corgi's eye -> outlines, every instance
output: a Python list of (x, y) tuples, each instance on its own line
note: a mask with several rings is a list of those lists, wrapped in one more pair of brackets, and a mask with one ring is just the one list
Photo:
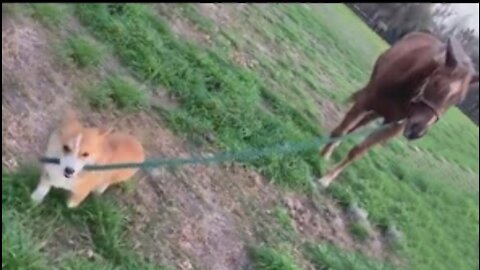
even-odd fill
[(71, 150), (69, 146), (65, 145), (63, 145), (63, 152), (68, 154), (69, 152), (70, 154)]
[(84, 152), (83, 154), (82, 152), (82, 157), (88, 157), (89, 155), (89, 153), (88, 152)]

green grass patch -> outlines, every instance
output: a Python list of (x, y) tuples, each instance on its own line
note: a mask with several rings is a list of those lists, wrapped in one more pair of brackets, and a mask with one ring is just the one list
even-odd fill
[(369, 229), (366, 224), (360, 222), (356, 222), (352, 224), (351, 224), (349, 228), (352, 235), (361, 241), (365, 241), (369, 236)]
[[(125, 237), (128, 211), (107, 195), (99, 197), (93, 195), (85, 200), (78, 209), (73, 210), (66, 208), (66, 197), (64, 192), (52, 191), (41, 205), (34, 206), (30, 199), (30, 195), (38, 181), (40, 175), (38, 168), (27, 166), (21, 168), (18, 172), (2, 173), (2, 269), (119, 269), (165, 269), (161, 266), (148, 262), (136, 253), (132, 252), (129, 240)], [(51, 241), (52, 228), (60, 229), (65, 226), (71, 227), (82, 233), (89, 235), (93, 242), (92, 250), (102, 258), (93, 262), (86, 262), (84, 257), (68, 256), (63, 260), (53, 260), (43, 247)]]
[(137, 84), (133, 80), (117, 76), (112, 76), (95, 85), (91, 85), (83, 89), (82, 91), (89, 104), (93, 107), (99, 109), (108, 109), (114, 107), (118, 109), (131, 112), (145, 109), (149, 107), (148, 93), (145, 88)]
[[(374, 158), (370, 156), (353, 165), (354, 170), (349, 170), (341, 180), (341, 184), (332, 186), (330, 190), (334, 196), (345, 203), (358, 202), (368, 210), (370, 219), (375, 224), (386, 229), (391, 223), (398, 224), (400, 229), (406, 236), (404, 255), (412, 262), (411, 269), (471, 269), (475, 264), (475, 260), (478, 249), (476, 246), (478, 234), (478, 194), (467, 193), (462, 189), (452, 186), (453, 184), (434, 177), (427, 168), (417, 167), (414, 162), (399, 162), (401, 155), (389, 154), (384, 150), (380, 156), (380, 151), (373, 151)], [(376, 163), (381, 159), (390, 166), (381, 170)], [(455, 260), (455, 256), (463, 256), (463, 260)]]
[(294, 230), (294, 222), (290, 216), (287, 209), (283, 207), (279, 206), (280, 207), (276, 207), (274, 213), (276, 217), (278, 222), (284, 230), (291, 232), (295, 231)]
[(282, 251), (278, 251), (268, 247), (261, 246), (257, 247), (251, 247), (249, 250), (249, 255), (252, 261), (253, 269), (258, 270), (299, 270), (301, 269), (296, 263), (292, 256)]
[(2, 205), (2, 269), (27, 269), (38, 270), (48, 269), (48, 260), (41, 251), (42, 245), (42, 239), (35, 237), (30, 227), (36, 222), (41, 221), (39, 220), (35, 221), (27, 218), (16, 211), (12, 209), (4, 208)]
[[(33, 11), (33, 17), (38, 20), (45, 25), (49, 27), (60, 27), (65, 22), (67, 18), (66, 7), (60, 4), (54, 4), (39, 3), (35, 4), (30, 4)], [(28, 8), (26, 5), (23, 7)]]
[(451, 108), (448, 112), (429, 132), (425, 137), (420, 140), (415, 144), (422, 148), (427, 150), (435, 154), (443, 157), (449, 161), (471, 169), (478, 173), (479, 171), (479, 130), (458, 108)]
[(61, 51), (63, 56), (73, 61), (79, 68), (94, 67), (99, 65), (103, 61), (104, 57), (104, 49), (99, 48), (98, 44), (93, 43), (93, 41), (77, 35), (67, 38), (67, 39), (62, 46)]
[(60, 268), (59, 266), (59, 270), (112, 270), (116, 269), (114, 265), (110, 263), (103, 261), (103, 260), (99, 262), (98, 261), (94, 261), (82, 258), (70, 258), (65, 260), (67, 261)]

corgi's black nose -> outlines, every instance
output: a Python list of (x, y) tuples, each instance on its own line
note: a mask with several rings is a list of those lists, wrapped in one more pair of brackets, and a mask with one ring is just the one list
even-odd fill
[(72, 175), (75, 171), (73, 168), (67, 167), (66, 167), (64, 171), (66, 175)]

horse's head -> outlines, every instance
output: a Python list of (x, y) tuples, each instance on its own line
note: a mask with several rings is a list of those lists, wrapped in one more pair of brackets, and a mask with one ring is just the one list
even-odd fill
[(439, 64), (433, 73), (427, 79), (416, 97), (411, 101), (404, 131), (404, 135), (407, 139), (412, 140), (423, 137), (429, 129), (452, 105), (460, 103), (465, 97), (471, 84), (478, 83), (479, 75), (474, 69), (470, 59), (463, 50), (457, 41), (449, 39), (446, 48), (438, 58)]

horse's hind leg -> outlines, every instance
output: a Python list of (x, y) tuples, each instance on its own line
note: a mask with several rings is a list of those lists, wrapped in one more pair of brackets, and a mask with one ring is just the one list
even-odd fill
[(373, 146), (379, 143), (384, 142), (391, 138), (395, 136), (402, 131), (404, 127), (403, 123), (397, 124), (391, 126), (372, 133), (361, 143), (352, 148), (345, 159), (341, 162), (335, 166), (325, 176), (320, 179), (320, 183), (323, 187), (327, 187), (349, 164), (360, 157), (364, 154)]
[[(330, 134), (330, 138), (337, 138), (343, 136), (349, 132), (353, 129), (357, 128), (358, 124), (366, 117), (370, 114), (363, 107), (356, 103), (347, 113), (342, 121)], [(325, 145), (320, 154), (320, 155), (326, 159), (329, 159), (333, 151), (341, 142), (337, 141), (335, 142), (329, 143)]]

